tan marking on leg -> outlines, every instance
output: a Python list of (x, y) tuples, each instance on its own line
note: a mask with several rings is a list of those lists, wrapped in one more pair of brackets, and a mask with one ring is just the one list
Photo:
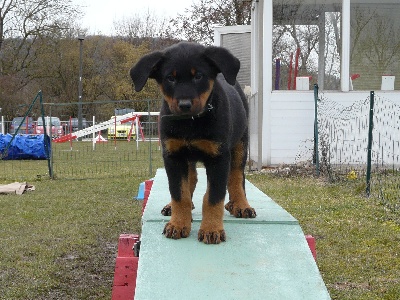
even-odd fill
[(192, 216), (191, 212), (192, 208), (192, 204), (191, 197), (189, 181), (187, 179), (183, 179), (181, 185), (181, 201), (176, 201), (175, 199), (171, 199), (171, 217), (170, 221), (166, 224), (164, 229), (164, 233), (166, 237), (176, 239), (188, 237), (191, 230), (191, 226)]
[(202, 241), (206, 244), (218, 244), (222, 241), (226, 241), (226, 237), (223, 225), (224, 203), (223, 199), (218, 203), (212, 206), (209, 202), (209, 188), (203, 198), (203, 202), (202, 213), (203, 217), (198, 235), (198, 240)]
[(236, 217), (251, 218), (256, 217), (256, 213), (254, 209), (250, 207), (250, 206), (246, 197), (244, 187), (243, 189), (244, 173), (242, 167), (244, 151), (242, 142), (237, 145), (232, 153), (232, 157), (231, 168), (229, 175), (228, 182), (229, 202), (225, 205), (225, 209), (229, 211), (229, 212)]
[(244, 147), (243, 143), (239, 142), (234, 148), (232, 154), (232, 162), (231, 164), (234, 169), (243, 167), (242, 166), (243, 159), (244, 153)]
[(198, 180), (197, 175), (197, 171), (195, 166), (193, 167), (189, 166), (189, 172), (188, 177), (190, 188), (191, 196), (193, 196), (194, 191), (196, 187)]
[[(192, 199), (193, 195), (196, 185), (198, 181), (197, 176), (197, 172), (196, 167), (192, 168), (193, 167), (189, 166), (189, 171), (188, 178), (190, 190), (191, 197)], [(165, 216), (171, 216), (172, 208), (172, 201), (165, 205), (161, 211), (161, 214)], [(192, 200), (192, 204), (191, 209), (193, 210), (195, 207)]]
[(235, 147), (232, 153), (231, 169), (228, 180), (228, 189), (231, 201), (238, 202), (244, 202), (244, 200), (247, 202), (245, 194), (243, 187), (243, 171), (241, 168), (244, 153), (243, 144), (239, 142)]
[(245, 194), (242, 183), (243, 183), (243, 175), (241, 170), (239, 169), (235, 169), (230, 172), (228, 180), (228, 190), (230, 198), (230, 200), (236, 202), (234, 203), (247, 202)]
[[(189, 166), (189, 172), (188, 176), (190, 188), (191, 196), (192, 200), (193, 198), (193, 194), (196, 187), (198, 181), (197, 174), (196, 165), (194, 165), (194, 167)], [(195, 207), (193, 201), (192, 202), (192, 211)]]

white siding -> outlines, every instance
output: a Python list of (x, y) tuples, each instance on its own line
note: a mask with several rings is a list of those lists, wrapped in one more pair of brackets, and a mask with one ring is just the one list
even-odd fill
[[(304, 148), (305, 143), (310, 144), (314, 134), (314, 96), (313, 91), (305, 92), (287, 91), (272, 92), (270, 100), (271, 106), (270, 119), (263, 121), (269, 123), (271, 130), (270, 143), (265, 151), (271, 152), (271, 165), (286, 163), (290, 164), (295, 162), (297, 154)], [(364, 92), (351, 92), (347, 93), (335, 92), (326, 92), (322, 95), (330, 100), (347, 107), (358, 101), (366, 99), (371, 95), (366, 91)], [(376, 96), (384, 98), (400, 106), (400, 93), (376, 91)], [(357, 131), (351, 133), (351, 140), (343, 142), (352, 144), (352, 140), (367, 139), (367, 133), (362, 130), (361, 132)], [(365, 161), (366, 153), (361, 152), (350, 153), (347, 155), (355, 155), (360, 156), (360, 159)], [(388, 135), (394, 136), (399, 134), (396, 129), (391, 129), (397, 132), (389, 132)], [(375, 132), (385, 129), (374, 126)], [(345, 159), (344, 154), (341, 154), (344, 161)], [(264, 160), (262, 164), (267, 165)], [(390, 129), (384, 128), (388, 131)]]

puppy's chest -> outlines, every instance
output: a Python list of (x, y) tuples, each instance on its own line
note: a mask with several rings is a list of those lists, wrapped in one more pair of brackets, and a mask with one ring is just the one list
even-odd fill
[(226, 140), (229, 132), (225, 126), (217, 125), (213, 118), (205, 117), (192, 120), (187, 120), (176, 122), (162, 122), (160, 129), (161, 137), (163, 144), (164, 150), (171, 155), (187, 155), (196, 157), (205, 155), (209, 157), (215, 157), (221, 154), (226, 144)]
[(221, 147), (222, 143), (216, 141), (205, 139), (189, 139), (191, 140), (180, 138), (166, 138), (163, 142), (165, 151), (172, 155), (175, 154), (185, 153), (189, 155), (200, 154), (204, 154), (211, 157), (217, 157), (221, 152)]

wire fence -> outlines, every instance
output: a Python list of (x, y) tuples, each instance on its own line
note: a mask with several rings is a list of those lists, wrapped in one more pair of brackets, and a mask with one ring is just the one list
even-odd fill
[[(307, 155), (315, 164), (316, 170), (333, 181), (343, 178), (363, 180), (371, 196), (376, 197), (387, 210), (396, 214), (400, 223), (400, 106), (381, 95), (374, 95), (374, 106), (371, 110), (371, 97), (360, 99), (347, 106), (333, 101), (317, 90), (316, 97), (316, 119), (314, 140), (305, 142), (300, 152), (303, 159)], [(160, 100), (123, 101), (123, 105), (129, 105), (131, 109), (139, 108), (143, 114), (132, 124), (137, 127), (133, 136), (126, 131), (121, 135), (110, 135), (112, 127), (118, 130), (114, 124), (92, 132), (78, 139), (71, 139), (61, 143), (51, 142), (51, 154), (48, 161), (31, 159), (17, 160), (0, 160), (0, 180), (31, 181), (51, 176), (57, 179), (73, 179), (102, 178), (121, 176), (129, 176), (152, 177), (157, 169), (163, 167), (161, 148), (158, 139), (158, 116), (151, 112), (159, 112)], [(104, 101), (104, 102), (84, 104), (91, 107), (91, 111), (100, 113), (93, 118), (84, 113), (87, 129), (94, 125), (111, 120), (121, 103), (117, 101)], [(63, 104), (58, 105), (52, 104), (44, 108), (45, 115), (59, 116), (67, 128), (69, 117)], [(67, 134), (73, 131), (70, 126), (63, 131)], [(6, 127), (3, 121), (2, 128)]]
[(324, 93), (317, 94), (316, 101), (317, 117), (316, 130), (314, 140), (313, 159), (317, 169), (331, 180), (336, 180), (341, 178), (354, 179), (360, 178), (365, 180), (365, 195), (378, 198), (380, 203), (390, 212), (396, 214), (396, 221), (400, 222), (400, 105), (392, 102), (384, 96), (371, 92), (369, 97), (356, 101), (348, 106), (332, 101)]
[[(163, 167), (160, 144), (158, 138), (158, 115), (160, 100), (144, 100), (142, 101), (104, 101), (96, 103), (84, 103), (84, 112), (86, 112), (85, 106), (90, 106), (92, 112), (100, 112), (94, 117), (84, 114), (85, 119), (81, 127), (85, 129), (84, 135), (74, 136), (80, 130), (73, 124), (64, 104), (57, 104), (43, 105), (43, 115), (60, 118), (64, 137), (72, 136), (62, 142), (57, 142), (57, 136), (53, 136), (50, 146), (51, 151), (46, 160), (33, 158), (29, 159), (0, 159), (0, 180), (9, 181), (31, 181), (50, 177), (54, 179), (72, 179), (105, 178), (119, 176), (137, 176), (150, 178), (154, 175), (157, 168)], [(25, 117), (29, 115), (35, 120), (41, 118), (39, 111), (34, 102), (29, 111), (25, 112)], [(14, 138), (10, 121), (2, 121), (2, 128), (4, 135), (11, 134)], [(123, 119), (114, 117), (117, 114), (128, 116)], [(31, 136), (22, 131), (22, 136)], [(121, 104), (129, 108), (120, 109)], [(47, 124), (50, 128), (46, 131), (51, 133), (51, 125)], [(134, 117), (129, 118), (128, 110)], [(3, 148), (7, 148), (10, 146), (5, 144)], [(20, 151), (18, 147), (12, 151)], [(18, 157), (18, 153), (12, 153)]]

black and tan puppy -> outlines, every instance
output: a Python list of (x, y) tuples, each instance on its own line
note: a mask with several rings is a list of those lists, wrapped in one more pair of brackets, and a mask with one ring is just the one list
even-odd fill
[(149, 77), (155, 79), (159, 85), (164, 97), (160, 115), (160, 133), (165, 167), (168, 178), (171, 202), (163, 211), (171, 209), (171, 219), (166, 225), (163, 233), (166, 237), (176, 239), (188, 237), (191, 230), (192, 214), (192, 197), (197, 181), (196, 162), (201, 161), (206, 168), (207, 178), (207, 189), (203, 199), (202, 212), (203, 216), (197, 239), (207, 244), (216, 244), (226, 240), (223, 224), (224, 202), (227, 187), (230, 198), (225, 207), (234, 217), (249, 218), (256, 218), (256, 213), (246, 200), (244, 169), (247, 156), (248, 134), (248, 106), (242, 90), (235, 80), (240, 67), (240, 61), (224, 48), (218, 47), (206, 47), (194, 43), (182, 42), (168, 48), (161, 52), (154, 52), (145, 56), (131, 69), (130, 74), (137, 92), (141, 90)]

